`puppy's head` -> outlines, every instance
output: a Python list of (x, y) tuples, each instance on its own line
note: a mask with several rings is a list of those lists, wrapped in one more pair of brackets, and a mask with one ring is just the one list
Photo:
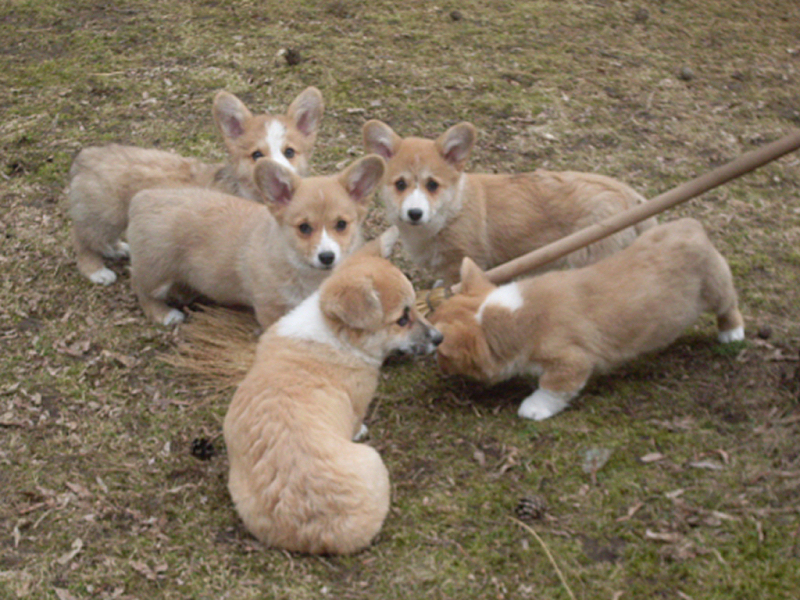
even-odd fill
[(214, 100), (213, 111), (214, 119), (227, 147), (234, 180), (251, 199), (258, 199), (254, 182), (255, 161), (263, 157), (270, 158), (292, 171), (304, 176), (308, 170), (308, 160), (312, 153), (318, 129), (324, 110), (323, 97), (317, 88), (309, 87), (294, 99), (285, 115), (275, 115), (263, 114), (254, 116), (236, 96), (225, 91), (218, 92)]
[(320, 291), (320, 307), (328, 323), (337, 336), (369, 356), (381, 361), (391, 354), (399, 353), (420, 355), (432, 353), (443, 337), (415, 308), (416, 296), (411, 282), (390, 262), (377, 254), (378, 245), (368, 245), (347, 260), (322, 285)]
[(462, 375), (481, 380), (490, 379), (490, 374), (495, 368), (495, 360), (483, 329), (476, 316), (481, 305), (486, 297), (495, 287), (471, 259), (464, 258), (461, 268), (461, 291), (439, 305), (431, 316), (431, 322), (444, 334), (444, 339), (437, 349), (437, 363), (445, 375)]
[(291, 250), (290, 256), (297, 267), (309, 267), (317, 269), (333, 269), (361, 243), (360, 226), (366, 214), (371, 196), (384, 173), (385, 164), (382, 158), (371, 154), (355, 162), (338, 175), (302, 179), (287, 168), (270, 159), (261, 159), (256, 166), (256, 183), (273, 215), (281, 226), (286, 243)]
[(390, 219), (394, 222), (418, 226), (426, 226), (438, 231), (447, 221), (449, 216), (460, 209), (458, 202), (459, 187), (465, 166), (475, 143), (476, 131), (474, 126), (466, 122), (455, 125), (435, 140), (416, 138), (401, 138), (388, 125), (376, 120), (370, 120), (363, 126), (363, 136), (366, 149), (383, 157), (387, 162), (387, 168), (380, 194)]

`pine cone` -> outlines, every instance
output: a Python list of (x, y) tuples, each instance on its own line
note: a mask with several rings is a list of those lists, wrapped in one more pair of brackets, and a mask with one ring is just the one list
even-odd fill
[(192, 441), (191, 450), (191, 455), (200, 460), (210, 460), (215, 454), (215, 449), (212, 441), (205, 438), (197, 438)]
[(515, 508), (515, 515), (521, 520), (539, 520), (543, 518), (547, 510), (547, 502), (540, 496), (533, 495), (522, 497)]

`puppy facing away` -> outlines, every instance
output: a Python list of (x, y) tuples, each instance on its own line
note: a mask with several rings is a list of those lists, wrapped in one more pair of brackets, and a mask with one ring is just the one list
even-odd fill
[(689, 218), (651, 228), (624, 250), (593, 265), (579, 269), (549, 273), (498, 287), (492, 285), (473, 261), (465, 259), (461, 268), (462, 292), (445, 301), (430, 318), (446, 337), (437, 352), (439, 366), (445, 374), (461, 374), (490, 384), (519, 375), (538, 376), (539, 388), (522, 402), (518, 414), (522, 417), (541, 421), (563, 410), (584, 386), (592, 372), (602, 372), (643, 354), (668, 346), (705, 311), (716, 313), (720, 343), (744, 340), (744, 321), (737, 307), (737, 297), (729, 267), (723, 257), (713, 247), (700, 223)]
[(79, 153), (71, 166), (68, 193), (69, 212), (73, 223), (73, 239), (79, 271), (95, 283), (108, 285), (116, 281), (116, 274), (104, 265), (103, 258), (123, 258), (129, 255), (128, 245), (120, 239), (126, 228), (130, 200), (140, 190), (158, 187), (201, 187), (258, 201), (260, 197), (254, 178), (255, 164), (260, 157), (271, 158), (302, 175), (307, 172), (307, 162), (313, 148), (324, 107), (321, 93), (310, 86), (293, 101), (285, 115), (253, 115), (237, 97), (225, 91), (218, 92), (213, 103), (213, 117), (227, 147), (228, 161), (221, 164), (208, 164), (165, 151), (112, 144), (108, 146), (86, 148)]
[(130, 206), (128, 236), (130, 245), (132, 286), (146, 315), (158, 323), (169, 325), (183, 321), (184, 313), (167, 305), (170, 289), (190, 289), (220, 304), (253, 306), (258, 322), (264, 329), (314, 291), (340, 262), (361, 244), (361, 225), (367, 212), (370, 197), (383, 175), (385, 164), (379, 156), (369, 155), (355, 162), (335, 176), (301, 178), (277, 162), (263, 157), (257, 162), (253, 177), (267, 205), (199, 188), (169, 188), (144, 190), (135, 195)]
[[(601, 175), (572, 172), (553, 172), (542, 169), (523, 174), (468, 174), (463, 171), (476, 141), (476, 127), (466, 122), (453, 126), (437, 139), (402, 138), (384, 123), (372, 119), (362, 127), (366, 150), (382, 155), (387, 161), (387, 172), (379, 193), (390, 222), (399, 227), (401, 239), (412, 259), (444, 279), (447, 286), (457, 281), (462, 258), (469, 255), (483, 270), (499, 265), (642, 202), (644, 198), (625, 184)], [(585, 266), (626, 247), (643, 231), (656, 223), (655, 219), (650, 219), (573, 253), (549, 268)]]
[(379, 255), (372, 241), (346, 260), (308, 299), (274, 324), (259, 340), (255, 361), (235, 394), (224, 421), (224, 435), (230, 464), (229, 489), (237, 511), (249, 531), (266, 544), (287, 550), (311, 553), (353, 553), (368, 546), (380, 529), (389, 509), (390, 485), (387, 468), (374, 448), (352, 441), (366, 431), (362, 422), (378, 383), (379, 369), (384, 359), (391, 353), (429, 354), (443, 338), (416, 310), (413, 285), (397, 268)]

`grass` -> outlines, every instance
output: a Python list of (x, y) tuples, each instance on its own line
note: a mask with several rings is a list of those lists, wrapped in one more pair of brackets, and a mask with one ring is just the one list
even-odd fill
[[(353, 557), (309, 557), (263, 548), (241, 526), (226, 491), (227, 461), (219, 433), (232, 390), (217, 391), (159, 357), (174, 353), (182, 334), (147, 324), (131, 293), (127, 275), (109, 289), (93, 288), (75, 269), (62, 193), (71, 159), (80, 148), (113, 141), (169, 149), (215, 161), (223, 155), (210, 115), (212, 94), (225, 87), (257, 110), (281, 111), (304, 86), (317, 85), (327, 100), (313, 168), (327, 174), (362, 153), (360, 127), (370, 117), (385, 120), (402, 135), (436, 136), (451, 124), (469, 119), (481, 133), (470, 169), (496, 172), (545, 168), (595, 171), (618, 177), (651, 197), (797, 128), (800, 91), (800, 7), (790, 0), (697, 2), (617, 1), (397, 2), (349, 0), (284, 3), (191, 1), (129, 2), (12, 0), (0, 6), (0, 270), (0, 598), (509, 598), (735, 598), (796, 598), (800, 592), (800, 458), (798, 409), (800, 160), (794, 153), (666, 214), (701, 219), (734, 271), (748, 328), (748, 342), (720, 350), (713, 343), (713, 323), (705, 319), (668, 349), (592, 381), (573, 409), (542, 423), (521, 422), (514, 413), (531, 386), (520, 380), (489, 388), (439, 375), (432, 360), (388, 364), (369, 418), (370, 439), (389, 467), (393, 488), (392, 510), (374, 546)], [(520, 497), (538, 495), (548, 503), (544, 519), (525, 523), (536, 536), (513, 520)], [(583, 469), (587, 450), (611, 449), (610, 459), (592, 476)], [(189, 452), (195, 438), (214, 439), (217, 455), (202, 462)], [(398, 257), (419, 287), (429, 286), (436, 274), (422, 272)], [(370, 235), (385, 225), (378, 206), (369, 218)], [(288, 66), (279, 50), (299, 51), (301, 63)], [(662, 459), (645, 463), (641, 457), (658, 452)]]

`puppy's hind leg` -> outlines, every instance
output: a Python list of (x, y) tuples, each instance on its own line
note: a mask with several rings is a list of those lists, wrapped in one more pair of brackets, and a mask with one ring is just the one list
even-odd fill
[(719, 333), (718, 336), (720, 343), (728, 343), (737, 341), (741, 341), (745, 339), (744, 322), (743, 317), (738, 309), (735, 305), (723, 313), (718, 315), (717, 320)]
[(737, 296), (729, 266), (720, 253), (714, 251), (713, 261), (710, 266), (711, 274), (706, 283), (706, 294), (710, 301), (711, 309), (717, 314), (718, 338), (721, 343), (727, 343), (744, 340), (745, 336), (743, 318), (738, 308)]
[(80, 272), (91, 281), (96, 284), (103, 285), (110, 285), (116, 281), (117, 275), (110, 269), (105, 266), (103, 259), (103, 254), (92, 248), (80, 234), (77, 229), (73, 229), (73, 242), (77, 257), (77, 265)]

